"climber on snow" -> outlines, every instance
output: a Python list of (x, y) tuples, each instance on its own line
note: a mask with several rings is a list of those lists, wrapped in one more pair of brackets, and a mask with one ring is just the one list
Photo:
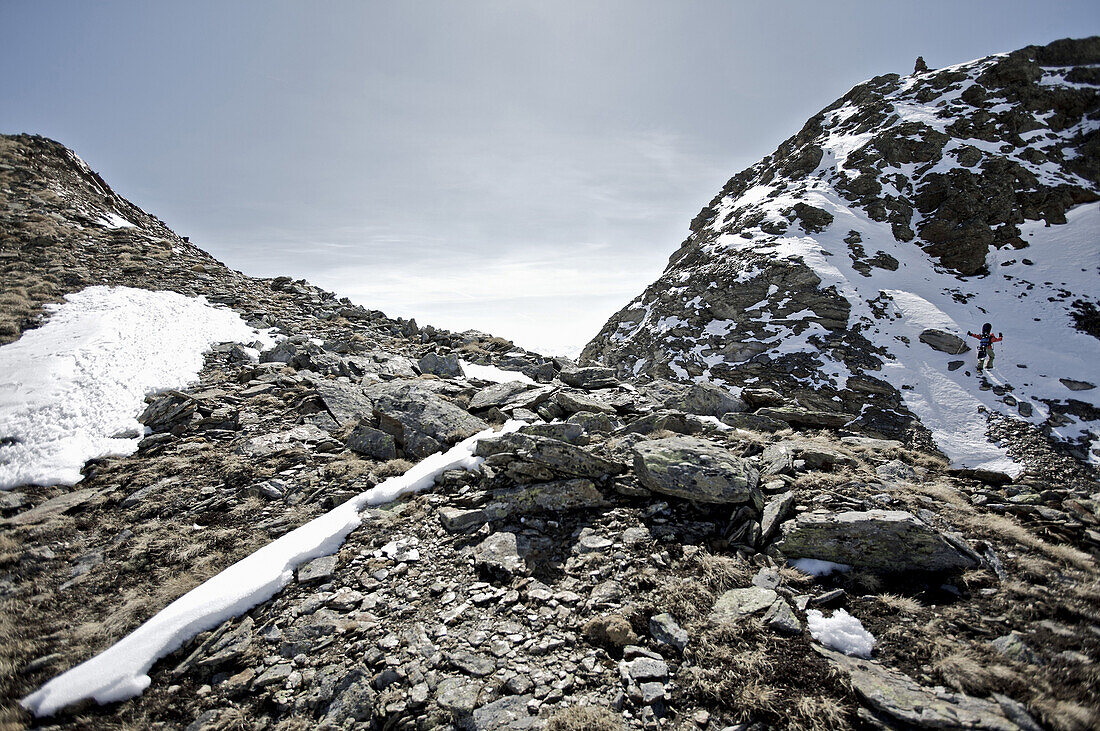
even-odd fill
[(984, 323), (982, 327), (982, 332), (979, 334), (968, 331), (968, 336), (978, 339), (979, 343), (977, 354), (977, 364), (976, 368), (980, 373), (983, 369), (983, 362), (985, 368), (992, 368), (994, 360), (994, 354), (993, 343), (999, 342), (1003, 340), (1003, 333), (998, 333), (995, 337), (991, 331), (992, 327), (990, 323)]

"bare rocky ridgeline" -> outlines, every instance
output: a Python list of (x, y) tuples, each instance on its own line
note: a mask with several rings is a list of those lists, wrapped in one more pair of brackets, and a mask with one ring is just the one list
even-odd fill
[[(364, 729), (868, 728), (1085, 729), (1098, 725), (1100, 489), (1092, 472), (1026, 431), (1016, 437), (1036, 467), (1019, 479), (947, 469), (942, 456), (840, 415), (827, 399), (806, 403), (803, 390), (747, 388), (736, 398), (716, 387), (623, 375), (525, 352), (489, 335), (440, 331), (354, 306), (300, 280), (250, 278), (228, 269), (122, 199), (61, 145), (38, 137), (0, 137), (2, 315), (7, 341), (36, 324), (43, 303), (91, 284), (114, 284), (201, 294), (289, 337), (255, 363), (231, 344), (212, 350), (198, 384), (151, 398), (142, 420), (152, 431), (132, 457), (92, 461), (76, 487), (25, 486), (0, 495), (0, 666), (1, 720), (6, 728)], [(141, 697), (107, 706), (84, 704), (49, 718), (30, 718), (17, 701), (49, 679), (109, 646), (186, 591), (261, 546), (439, 449), (506, 418), (527, 419), (529, 427), (480, 441), (481, 471), (447, 471), (429, 491), (367, 512), (338, 553), (299, 567), (294, 581), (274, 598), (195, 638), (152, 668), (152, 684)], [(806, 618), (844, 608), (878, 640), (871, 660), (842, 656), (811, 639)], [(465, 375), (457, 358), (524, 372), (535, 384), (491, 384)], [(852, 571), (815, 578), (787, 565), (800, 556), (847, 563)], [(111, 212), (136, 226), (112, 229)]]

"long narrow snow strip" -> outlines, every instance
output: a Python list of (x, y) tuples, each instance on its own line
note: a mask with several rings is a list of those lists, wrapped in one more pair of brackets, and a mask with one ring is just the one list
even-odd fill
[(65, 303), (52, 306), (53, 314), (42, 327), (25, 332), (19, 340), (0, 348), (0, 490), (26, 484), (74, 484), (82, 479), (81, 468), (89, 458), (129, 455), (135, 451), (143, 427), (136, 421), (148, 393), (184, 386), (197, 377), (203, 365), (203, 355), (213, 343), (269, 341), (270, 337), (247, 326), (234, 311), (209, 305), (203, 298), (191, 298), (172, 292), (153, 292), (134, 288), (95, 286), (67, 296)]
[[(402, 495), (430, 487), (441, 473), (452, 468), (476, 469), (484, 459), (473, 455), (477, 441), (496, 432), (490, 428), (459, 443), (446, 452), (429, 456), (402, 475), (392, 477), (278, 539), (236, 563), (173, 602), (126, 637), (98, 655), (56, 677), (22, 700), (21, 705), (36, 716), (48, 716), (73, 703), (90, 698), (102, 704), (124, 700), (141, 694), (152, 682), (147, 673), (157, 660), (173, 652), (191, 638), (271, 598), (292, 580), (295, 568), (306, 561), (337, 552), (348, 534), (362, 523), (359, 512), (366, 507), (389, 502)], [(501, 432), (516, 431), (523, 422), (508, 421)]]
[(517, 381), (531, 385), (536, 385), (535, 381), (521, 372), (505, 370), (491, 365), (480, 365), (461, 360), (460, 362), (465, 375), (472, 378), (495, 383), (504, 383)]

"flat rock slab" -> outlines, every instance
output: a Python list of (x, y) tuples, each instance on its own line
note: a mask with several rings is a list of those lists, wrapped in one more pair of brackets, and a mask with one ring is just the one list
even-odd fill
[(490, 510), (494, 517), (500, 518), (513, 515), (543, 511), (559, 512), (567, 510), (601, 508), (611, 505), (590, 479), (575, 479), (533, 484), (527, 487), (501, 490), (494, 492)]
[(875, 662), (852, 657), (816, 645), (812, 647), (847, 673), (854, 689), (861, 699), (883, 720), (890, 726), (948, 729), (971, 729), (983, 731), (1019, 731), (1023, 727), (1008, 718), (999, 704), (967, 695), (923, 687), (906, 675), (886, 668)]
[(813, 558), (881, 572), (894, 573), (916, 570), (931, 571), (948, 571), (971, 568), (976, 565), (975, 561), (961, 552), (939, 532), (905, 511), (871, 510), (836, 513), (806, 513), (783, 525), (782, 539), (776, 545), (787, 558)]
[(592, 479), (623, 472), (622, 466), (596, 456), (580, 447), (551, 438), (518, 433), (511, 433), (478, 440), (475, 456), (487, 457), (486, 465), (503, 468), (506, 474), (517, 482), (524, 483), (552, 480), (556, 477), (579, 477)]
[(729, 590), (720, 596), (713, 609), (711, 615), (712, 620), (735, 620), (741, 617), (764, 611), (771, 607), (778, 597), (777, 591), (754, 586), (750, 587)]
[(338, 559), (336, 555), (330, 555), (317, 558), (299, 567), (298, 572), (298, 581), (301, 583), (318, 583), (327, 580), (332, 576), (336, 569)]
[(533, 388), (528, 384), (518, 381), (512, 381), (504, 383), (494, 384), (476, 393), (470, 401), (469, 408), (473, 411), (503, 406), (509, 403), (517, 396)]
[(817, 428), (841, 428), (858, 417), (846, 413), (820, 411), (793, 407), (776, 407), (774, 408), (760, 408), (755, 412), (757, 416), (778, 420), (794, 426)]
[(605, 367), (592, 366), (570, 369), (564, 369), (558, 374), (561, 381), (571, 386), (585, 390), (592, 390), (616, 386), (619, 382), (613, 369)]
[(29, 525), (45, 521), (56, 515), (62, 514), (83, 505), (100, 494), (98, 490), (90, 488), (86, 488), (62, 494), (55, 497), (38, 506), (0, 522), (0, 524), (15, 525)]
[(533, 698), (530, 694), (522, 696), (509, 696), (479, 708), (472, 714), (472, 725), (468, 726), (473, 731), (520, 731), (539, 727), (543, 724), (538, 717), (529, 715), (528, 705)]
[(703, 440), (680, 436), (641, 442), (634, 447), (634, 470), (640, 483), (651, 491), (700, 502), (729, 504), (754, 503), (758, 508), (763, 506), (759, 488), (759, 472), (746, 461)]

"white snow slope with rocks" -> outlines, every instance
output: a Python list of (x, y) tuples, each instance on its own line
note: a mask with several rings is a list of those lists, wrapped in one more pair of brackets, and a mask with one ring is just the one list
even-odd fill
[(389, 502), (405, 494), (426, 489), (447, 469), (477, 469), (484, 459), (473, 455), (478, 440), (492, 434), (515, 431), (523, 422), (508, 421), (499, 432), (489, 429), (463, 440), (448, 451), (429, 456), (401, 475), (392, 477), (247, 556), (173, 602), (120, 641), (93, 658), (55, 678), (24, 699), (22, 705), (37, 716), (48, 716), (71, 704), (90, 697), (101, 704), (124, 700), (141, 694), (151, 682), (147, 672), (157, 660), (182, 646), (187, 640), (271, 598), (292, 580), (296, 567), (312, 559), (336, 553), (348, 534), (361, 524), (360, 510)]
[[(916, 243), (896, 240), (889, 223), (877, 221), (839, 194), (834, 184), (840, 177), (859, 174), (846, 166), (848, 158), (870, 142), (873, 133), (846, 132), (845, 121), (856, 111), (850, 102), (825, 114), (817, 140), (824, 151), (817, 169), (795, 184), (780, 175), (720, 201), (707, 227), (720, 234), (701, 248), (713, 260), (738, 251), (805, 262), (821, 280), (820, 290), (832, 287), (852, 305), (848, 323), (885, 354), (883, 370), (869, 372), (900, 390), (907, 408), (920, 418), (954, 466), (998, 470), (1015, 477), (1023, 468), (986, 437), (990, 410), (1041, 425), (1051, 414), (1045, 400), (1077, 399), (1100, 409), (1100, 379), (1100, 340), (1076, 329), (1069, 306), (1075, 299), (1094, 303), (1100, 290), (1100, 203), (1085, 203), (1069, 210), (1064, 224), (1048, 226), (1041, 219), (1019, 225), (1026, 249), (991, 248), (986, 259), (988, 274), (962, 277), (943, 267)], [(763, 351), (772, 357), (791, 352), (811, 352), (823, 363), (810, 386), (825, 380), (842, 389), (852, 373), (847, 364), (817, 346), (815, 337), (829, 334), (821, 325), (769, 312), (783, 292), (753, 307), (772, 335), (765, 339), (741, 339), (764, 345)], [(963, 72), (969, 77), (923, 104), (911, 94), (918, 76), (909, 77), (885, 99), (892, 105), (886, 129), (917, 121), (942, 133), (952, 119), (950, 108), (996, 57), (941, 70)], [(1035, 114), (1036, 129), (1025, 134), (1026, 147), (1006, 154), (1044, 183), (1092, 184), (1050, 162), (1034, 163), (1028, 153), (1100, 128), (1100, 121), (1090, 120), (1057, 132), (1045, 125), (1047, 115)], [(877, 176), (885, 192), (898, 197), (912, 193), (913, 184), (894, 189), (892, 181), (916, 181), (960, 166), (953, 156), (965, 145), (989, 154), (1005, 154), (997, 143), (951, 137), (934, 168), (915, 163), (888, 167)], [(710, 332), (739, 339), (728, 321), (702, 319), (693, 347), (681, 348), (668, 367), (685, 379), (689, 365), (705, 370), (696, 380), (709, 380), (709, 368), (723, 362), (723, 354), (712, 347)], [(834, 219), (825, 232), (803, 233), (796, 222), (778, 237), (763, 230), (770, 224), (788, 225), (788, 212), (799, 202), (827, 211)], [(986, 321), (1005, 337), (995, 348), (997, 359), (984, 384), (974, 370), (976, 343), (966, 332), (978, 332)], [(1100, 465), (1100, 422), (1070, 417), (1052, 430), (1056, 438), (1088, 440), (1089, 462)], [(869, 277), (854, 269), (845, 237), (849, 231), (859, 231), (865, 251), (885, 253), (899, 262), (895, 271), (877, 267)], [(917, 340), (925, 328), (938, 328), (966, 339), (972, 350), (959, 356), (940, 352)], [(644, 294), (627, 307), (648, 313), (640, 325), (612, 334), (611, 342), (629, 342), (644, 326), (660, 334), (662, 322)], [(722, 232), (723, 222), (748, 210), (763, 214), (760, 223), (735, 233)], [(1054, 69), (1047, 71), (1043, 85), (1067, 84)], [(691, 271), (666, 273), (669, 283), (686, 282)], [(754, 271), (743, 271), (733, 282), (754, 278)], [(917, 229), (923, 215), (915, 210), (911, 226)], [(1009, 388), (1010, 399), (994, 393), (997, 387)], [(694, 301), (695, 310), (705, 312), (706, 302)], [(964, 367), (948, 368), (956, 360), (965, 360)]]
[(129, 455), (135, 451), (144, 429), (137, 419), (143, 409), (146, 394), (184, 386), (196, 379), (203, 366), (205, 351), (218, 342), (273, 344), (269, 336), (250, 327), (232, 310), (210, 306), (204, 298), (191, 298), (172, 292), (119, 287), (94, 286), (67, 296), (64, 303), (52, 306), (52, 315), (42, 327), (25, 332), (16, 342), (0, 347), (0, 490), (26, 484), (74, 484), (82, 480), (81, 469), (87, 460), (100, 457)]

